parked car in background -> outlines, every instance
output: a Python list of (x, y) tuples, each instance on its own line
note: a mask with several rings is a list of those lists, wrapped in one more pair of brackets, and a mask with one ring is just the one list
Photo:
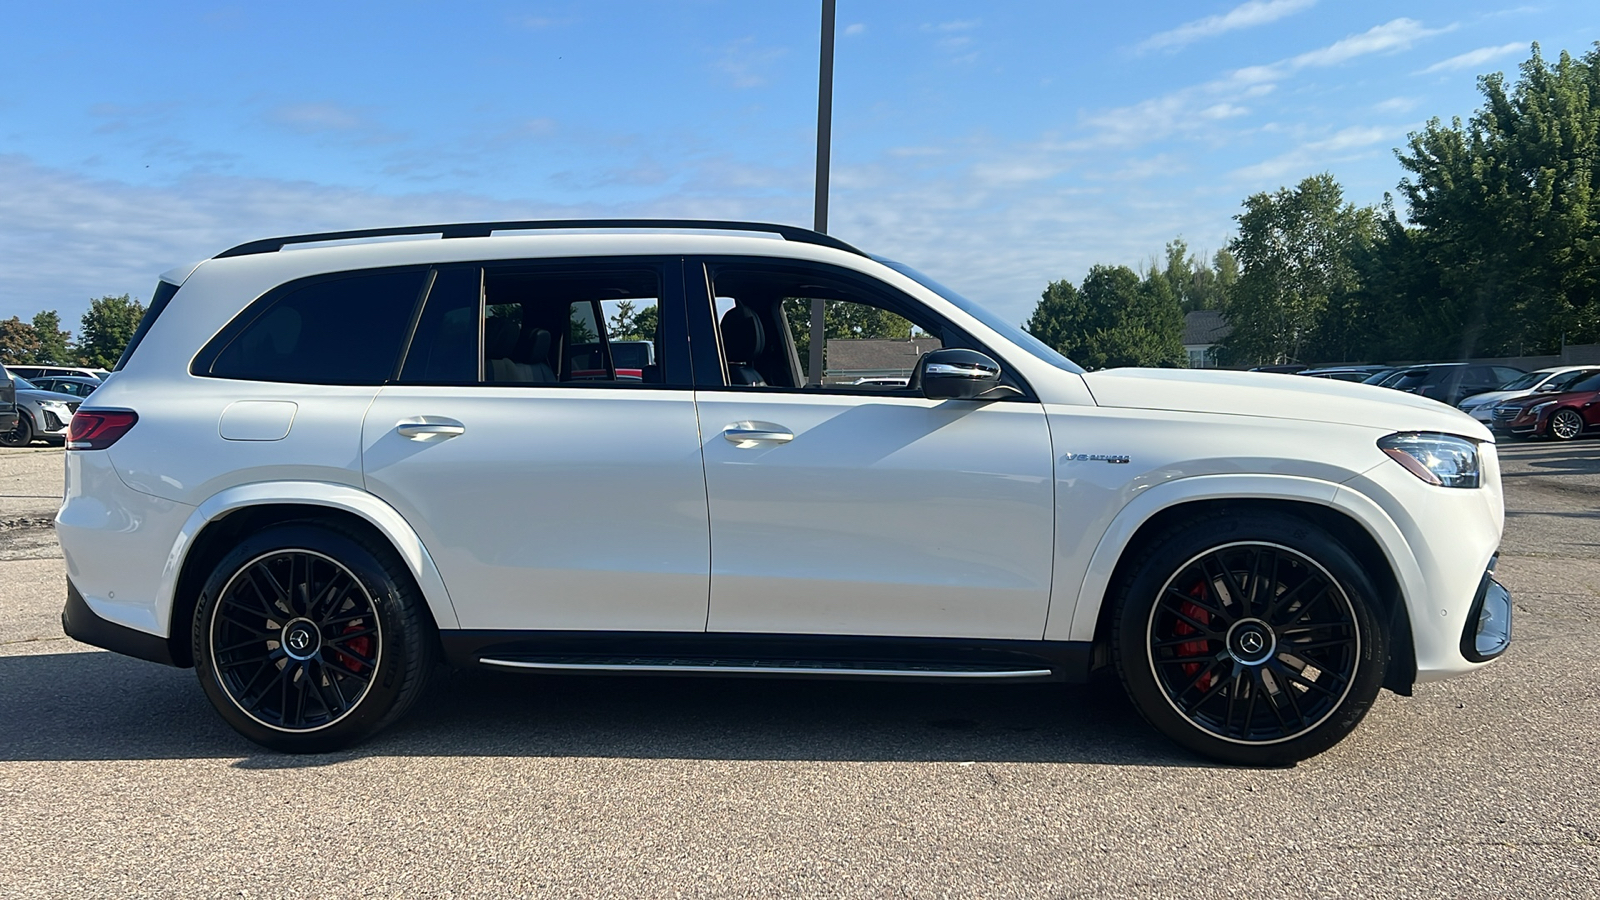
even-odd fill
[(1378, 365), (1360, 365), (1358, 366), (1342, 366), (1308, 369), (1295, 373), (1304, 376), (1309, 377), (1330, 379), (1355, 383), (1367, 381), (1377, 375), (1394, 371), (1394, 367)]
[(1299, 374), (1307, 367), (1296, 364), (1282, 364), (1280, 365), (1269, 365), (1254, 367), (1247, 371), (1280, 374)]
[(1493, 408), (1492, 429), (1498, 433), (1529, 437), (1541, 436), (1564, 441), (1575, 439), (1585, 434), (1600, 432), (1600, 371), (1570, 385), (1568, 389), (1554, 395), (1539, 393), (1500, 403)]
[(82, 401), (79, 397), (41, 390), (24, 378), (13, 375), (18, 416), (12, 428), (0, 434), (0, 446), (13, 447), (24, 447), (37, 439), (58, 443), (64, 443), (72, 416)]
[(110, 374), (107, 370), (98, 368), (55, 365), (18, 365), (8, 367), (14, 375), (20, 376), (32, 380), (43, 377), (64, 376), (78, 376), (91, 378), (100, 381)]
[(1453, 406), (1465, 397), (1497, 389), (1524, 374), (1522, 370), (1505, 366), (1464, 363), (1433, 363), (1404, 367), (1378, 383), (1382, 386), (1430, 398)]
[(30, 381), (40, 390), (71, 395), (81, 398), (88, 396), (103, 383), (99, 379), (85, 376), (50, 376), (39, 378), (31, 378)]
[(12, 432), (15, 428), (18, 412), (15, 400), (15, 393), (16, 387), (11, 375), (4, 367), (0, 367), (0, 434)]
[(1563, 366), (1542, 369), (1528, 373), (1506, 384), (1499, 390), (1468, 396), (1458, 404), (1458, 408), (1487, 425), (1493, 422), (1493, 410), (1500, 403), (1538, 394), (1549, 395), (1569, 390), (1572, 386), (1594, 374), (1600, 374), (1600, 366)]

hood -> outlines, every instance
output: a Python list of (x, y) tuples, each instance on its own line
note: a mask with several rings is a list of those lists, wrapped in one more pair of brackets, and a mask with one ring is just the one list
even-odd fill
[(1339, 422), (1394, 431), (1438, 431), (1490, 442), (1493, 436), (1482, 424), (1457, 409), (1425, 397), (1370, 385), (1294, 375), (1208, 370), (1148, 369), (1126, 368), (1089, 373), (1082, 376), (1098, 406), (1153, 409), (1324, 422)]
[(27, 400), (35, 402), (57, 402), (67, 404), (79, 404), (85, 399), (73, 395), (34, 389), (21, 389), (16, 391), (16, 397), (18, 401)]
[(1494, 391), (1477, 394), (1464, 398), (1459, 405), (1464, 408), (1473, 408), (1487, 404), (1493, 404), (1505, 401), (1523, 399), (1534, 395), (1536, 391), (1526, 390), (1517, 391)]

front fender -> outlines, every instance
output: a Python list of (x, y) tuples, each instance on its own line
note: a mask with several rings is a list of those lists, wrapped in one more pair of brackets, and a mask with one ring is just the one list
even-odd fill
[[(425, 546), (406, 520), (394, 509), (376, 496), (346, 485), (305, 481), (288, 481), (245, 484), (229, 488), (214, 495), (195, 508), (175, 539), (162, 571), (156, 608), (163, 618), (170, 617), (180, 573), (196, 538), (209, 523), (229, 513), (250, 507), (269, 505), (309, 505), (341, 510), (358, 516), (379, 530), (399, 555), (419, 586), (439, 628), (448, 629), (459, 628), (459, 621), (443, 580)], [(159, 621), (161, 633), (170, 634), (169, 621)]]
[[(1092, 641), (1094, 637), (1101, 608), (1106, 599), (1116, 566), (1139, 528), (1159, 512), (1184, 503), (1208, 500), (1276, 500), (1312, 503), (1339, 511), (1363, 526), (1385, 553), (1409, 610), (1415, 598), (1426, 597), (1424, 574), (1401, 529), (1379, 505), (1363, 494), (1327, 480), (1285, 475), (1221, 474), (1188, 477), (1156, 484), (1142, 491), (1117, 514), (1099, 541), (1075, 595), (1073, 609), (1058, 609), (1052, 604), (1045, 634), (1045, 640)], [(1056, 596), (1073, 598), (1070, 585)]]

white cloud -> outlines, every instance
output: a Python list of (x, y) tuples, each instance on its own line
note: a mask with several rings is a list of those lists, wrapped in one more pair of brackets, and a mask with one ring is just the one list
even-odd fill
[(1307, 142), (1283, 154), (1236, 170), (1230, 174), (1234, 181), (1257, 185), (1286, 178), (1306, 176), (1328, 168), (1330, 163), (1350, 158), (1370, 151), (1370, 147), (1394, 139), (1398, 136), (1394, 130), (1376, 126), (1351, 126), (1323, 139)]
[(867, 32), (867, 26), (863, 23), (854, 23), (847, 26), (842, 32), (845, 37), (857, 37)]
[(1080, 148), (1092, 146), (1127, 147), (1151, 142), (1179, 133), (1193, 133), (1220, 120), (1242, 117), (1252, 111), (1244, 102), (1274, 91), (1276, 83), (1305, 70), (1335, 66), (1363, 56), (1406, 49), (1418, 41), (1454, 29), (1454, 25), (1431, 29), (1412, 19), (1398, 18), (1355, 35), (1347, 36), (1327, 46), (1268, 64), (1238, 68), (1218, 79), (1174, 91), (1129, 106), (1110, 109), (1087, 115), (1084, 120), (1094, 133), (1074, 144)]
[(1401, 114), (1409, 112), (1417, 107), (1420, 101), (1413, 97), (1394, 97), (1373, 105), (1373, 109), (1379, 112)]
[(978, 18), (968, 20), (956, 20), (940, 23), (930, 23), (922, 26), (924, 31), (949, 32), (958, 32), (974, 30), (982, 23)]
[(1437, 72), (1452, 71), (1476, 68), (1499, 58), (1528, 49), (1531, 44), (1522, 42), (1512, 42), (1503, 45), (1476, 49), (1438, 62), (1422, 70), (1419, 74), (1429, 74)]
[(270, 112), (269, 120), (301, 133), (312, 133), (330, 131), (349, 131), (366, 127), (366, 118), (353, 109), (331, 103), (301, 103), (280, 106)]
[(734, 41), (725, 47), (716, 67), (729, 76), (734, 87), (744, 89), (764, 86), (767, 82), (767, 69), (786, 53), (785, 49), (777, 47), (762, 47), (757, 45), (754, 37), (746, 37)]
[(1188, 22), (1173, 29), (1153, 35), (1138, 45), (1136, 49), (1142, 51), (1165, 49), (1175, 50), (1196, 41), (1240, 29), (1266, 24), (1311, 7), (1317, 0), (1250, 0), (1224, 13)]

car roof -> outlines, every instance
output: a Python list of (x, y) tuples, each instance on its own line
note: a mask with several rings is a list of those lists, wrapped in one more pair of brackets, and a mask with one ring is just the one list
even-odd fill
[(866, 256), (862, 251), (834, 237), (801, 227), (770, 223), (742, 221), (671, 219), (579, 219), (575, 220), (523, 220), (425, 225), (299, 234), (251, 241), (225, 250), (213, 258), (224, 258), (280, 251), (290, 245), (362, 241), (401, 237), (417, 237), (439, 235), (441, 239), (490, 238), (510, 232), (573, 231), (613, 232), (618, 231), (680, 231), (748, 233), (775, 235), (786, 241), (818, 245)]

